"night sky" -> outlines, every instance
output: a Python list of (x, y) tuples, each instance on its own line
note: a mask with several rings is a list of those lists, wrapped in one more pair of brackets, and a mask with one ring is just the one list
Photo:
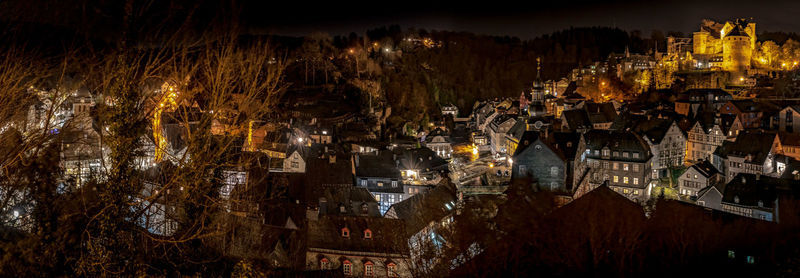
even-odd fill
[(362, 33), (367, 29), (396, 23), (404, 28), (412, 27), (441, 30), (468, 31), (483, 34), (516, 36), (522, 38), (530, 38), (571, 27), (604, 26), (621, 28), (625, 30), (641, 30), (646, 37), (654, 29), (688, 33), (696, 30), (703, 18), (722, 20), (743, 17), (752, 17), (757, 23), (757, 32), (771, 31), (800, 32), (800, 21), (797, 16), (800, 11), (800, 1), (640, 1), (551, 1), (544, 3), (529, 1), (524, 4), (495, 1), (470, 2), (466, 1), (441, 1), (393, 0), (357, 1), (271, 1), (267, 4), (257, 1), (246, 3), (244, 19), (254, 29), (260, 32), (287, 35), (301, 35), (316, 31), (322, 31), (334, 34)]

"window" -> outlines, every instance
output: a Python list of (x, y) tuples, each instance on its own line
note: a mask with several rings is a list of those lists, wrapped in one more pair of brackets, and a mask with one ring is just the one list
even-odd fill
[(623, 180), (624, 184), (628, 184), (629, 180), (630, 179), (626, 176), (627, 177), (623, 177)]
[(625, 171), (629, 171), (629, 164), (625, 163), (624, 165), (623, 163), (623, 170)]
[(633, 164), (633, 170), (634, 172), (638, 172), (639, 170), (639, 165), (637, 164)]
[(619, 157), (619, 152), (618, 151), (614, 151), (613, 154), (614, 157)]
[(609, 162), (603, 162), (603, 168), (605, 169), (609, 169)]
[(629, 152), (623, 152), (623, 158), (628, 158), (629, 156)]
[(408, 188), (408, 190), (409, 192), (407, 193), (412, 194), (413, 194), (413, 188)]
[(634, 189), (633, 194), (638, 196), (640, 192), (639, 190), (635, 190)]
[(361, 186), (367, 186), (367, 180), (365, 179), (361, 179)]
[(324, 270), (329, 268), (330, 263), (328, 259), (326, 258), (322, 258), (320, 261), (320, 269)]
[(390, 262), (386, 265), (387, 267), (387, 276), (390, 277), (397, 277), (397, 267), (395, 263), (391, 262)]
[(342, 264), (343, 273), (346, 275), (352, 275), (352, 264), (349, 260), (345, 260)]
[(364, 232), (364, 238), (367, 239), (372, 239), (372, 233), (370, 229), (365, 229)]
[(346, 213), (346, 207), (344, 205), (340, 205), (339, 207), (340, 213)]
[(630, 193), (630, 189), (625, 188), (624, 190), (623, 188), (623, 192), (626, 194)]
[(362, 214), (367, 214), (369, 212), (369, 208), (367, 203), (363, 203), (361, 206), (361, 210)]
[(604, 149), (603, 151), (602, 149), (603, 156), (609, 156), (610, 154), (610, 150), (606, 149)]
[(633, 183), (634, 185), (638, 185), (639, 183), (639, 179), (637, 178), (633, 178)]
[(391, 184), (393, 188), (396, 188), (398, 186), (398, 182), (396, 181), (392, 181)]
[(382, 182), (377, 182), (377, 186), (379, 187), (383, 187), (384, 183)]
[(746, 259), (747, 264), (754, 264), (754, 257), (752, 256), (747, 256)]
[(550, 168), (550, 174), (552, 177), (556, 177), (558, 174), (558, 168), (555, 166), (554, 166)]
[(374, 268), (373, 270), (374, 265), (372, 262), (368, 261), (364, 264), (364, 274), (366, 277), (370, 277), (374, 275)]
[(299, 163), (295, 161), (292, 161), (291, 164), (291, 168), (299, 168)]
[(618, 183), (619, 181), (618, 176), (614, 175), (616, 176), (613, 176), (613, 182)]
[(350, 232), (348, 228), (346, 227), (344, 228), (342, 228), (341, 233), (342, 237), (349, 238)]
[(619, 168), (619, 164), (616, 162), (613, 163), (613, 168), (614, 170), (618, 170)]

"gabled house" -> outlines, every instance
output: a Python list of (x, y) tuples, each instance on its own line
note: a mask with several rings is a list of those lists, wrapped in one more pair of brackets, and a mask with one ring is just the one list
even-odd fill
[(768, 177), (757, 174), (743, 174), (737, 175), (726, 184), (721, 202), (721, 210), (727, 212), (747, 217), (769, 221), (777, 221), (778, 196), (776, 188), (782, 181), (777, 178)]
[[(386, 218), (399, 219), (404, 220), (405, 225), (404, 229), (413, 262), (421, 262), (421, 260), (437, 260), (422, 257), (426, 255), (440, 255), (438, 253), (446, 242), (442, 235), (441, 229), (445, 229), (453, 222), (458, 203), (458, 198), (455, 185), (448, 180), (443, 180), (439, 185), (427, 192), (415, 195), (399, 203), (392, 205), (385, 215)], [(435, 265), (436, 261), (427, 261), (422, 267)], [(432, 250), (435, 254), (425, 254)]]
[(694, 197), (698, 196), (699, 191), (708, 187), (713, 186), (719, 183), (724, 183), (723, 175), (708, 161), (701, 161), (690, 166), (678, 179), (678, 187), (680, 195)]
[(726, 182), (730, 181), (733, 177), (740, 173), (749, 173), (753, 174), (779, 176), (774, 166), (774, 158), (780, 148), (780, 140), (777, 133), (771, 132), (753, 131), (740, 133), (735, 142), (726, 141), (714, 154), (713, 164), (724, 173)]
[(313, 221), (309, 221), (305, 234), (305, 242), (303, 268), (307, 270), (336, 270), (345, 276), (372, 277), (411, 277), (411, 270), (405, 259), (409, 257), (409, 251), (406, 238), (403, 233), (398, 233), (397, 229), (404, 226), (404, 220), (374, 217), (332, 216), (328, 215)]
[(800, 133), (800, 106), (792, 105), (784, 108), (774, 115), (770, 120), (770, 126), (774, 129), (776, 129), (781, 132), (792, 133)]
[(573, 191), (573, 187), (570, 178), (572, 175), (572, 159), (569, 155), (571, 150), (572, 156), (577, 148), (577, 135), (571, 137), (563, 134), (558, 137), (565, 142), (560, 142), (556, 140), (556, 136), (550, 137), (543, 132), (537, 131), (526, 131), (522, 136), (520, 143), (512, 157), (511, 164), (512, 168), (511, 179), (521, 179), (531, 177), (539, 186), (541, 190), (547, 190), (571, 196)]
[(720, 118), (710, 113), (704, 113), (699, 117), (698, 117), (687, 134), (687, 138), (688, 142), (686, 152), (687, 156), (686, 160), (690, 162), (695, 162), (701, 160), (711, 160), (713, 154), (717, 147), (721, 146), (726, 139), (726, 135), (720, 125)]
[(649, 199), (651, 191), (651, 160), (653, 156), (648, 145), (641, 136), (629, 131), (599, 130), (591, 130), (583, 134), (577, 149), (574, 169), (576, 193), (576, 198), (606, 182), (611, 189), (634, 201), (642, 202)]
[(687, 140), (684, 134), (675, 121), (657, 118), (641, 121), (636, 124), (632, 130), (641, 135), (644, 140), (649, 146), (654, 156), (652, 162), (653, 178), (660, 178), (668, 176), (668, 169), (682, 166), (684, 164)]
[(490, 145), (492, 152), (496, 154), (498, 153), (503, 154), (507, 152), (505, 143), (507, 133), (516, 122), (518, 120), (510, 115), (502, 115), (493, 119), (493, 121), (489, 124), (487, 128), (486, 133), (489, 137), (490, 141)]
[(452, 154), (452, 145), (449, 134), (445, 130), (440, 128), (436, 128), (427, 135), (426, 134), (424, 142), (426, 147), (434, 151), (439, 156), (443, 158), (449, 159)]
[(384, 151), (376, 154), (361, 154), (357, 153), (353, 155), (353, 171), (355, 175), (356, 186), (366, 188), (375, 198), (378, 201), (381, 213), (385, 213), (392, 204), (402, 201), (405, 197), (401, 174), (395, 161), (396, 157), (392, 152)]

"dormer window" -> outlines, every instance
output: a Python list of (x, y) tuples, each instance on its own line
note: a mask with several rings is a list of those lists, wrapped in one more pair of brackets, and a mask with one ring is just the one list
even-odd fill
[(362, 214), (367, 214), (369, 210), (368, 204), (367, 203), (363, 203), (361, 206), (361, 210)]
[(372, 277), (374, 274), (374, 264), (370, 261), (368, 261), (364, 263), (364, 276), (367, 277)]
[(740, 201), (738, 196), (734, 196), (734, 203), (738, 204), (739, 202)]
[(370, 229), (365, 229), (364, 232), (364, 238), (367, 239), (372, 239), (372, 233)]
[(340, 213), (346, 213), (346, 208), (345, 206), (340, 204), (339, 207)]
[(320, 261), (320, 269), (324, 270), (329, 268), (330, 264), (329, 260), (326, 258), (322, 258)]
[(352, 275), (352, 263), (348, 260), (344, 260), (342, 263), (342, 268), (344, 275)]
[(350, 232), (348, 228), (346, 227), (344, 228), (342, 228), (341, 232), (341, 236), (345, 238), (349, 238), (350, 234)]
[(387, 265), (386, 263), (387, 272), (387, 276), (390, 277), (398, 277), (397, 272), (397, 266), (395, 263), (391, 262), (390, 261)]

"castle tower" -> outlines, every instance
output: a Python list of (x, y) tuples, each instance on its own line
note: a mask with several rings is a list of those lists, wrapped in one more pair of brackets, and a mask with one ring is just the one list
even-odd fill
[(737, 21), (737, 23), (724, 35), (722, 44), (723, 50), (723, 69), (732, 73), (732, 78), (738, 79), (738, 78), (743, 76), (750, 68), (750, 64), (753, 49), (752, 44), (751, 37), (748, 33), (747, 27), (743, 27), (742, 21)]
[(711, 34), (705, 31), (698, 31), (700, 32), (695, 32), (694, 31), (692, 40), (693, 44), (693, 53), (696, 54), (709, 54), (707, 53), (708, 45), (708, 40)]

